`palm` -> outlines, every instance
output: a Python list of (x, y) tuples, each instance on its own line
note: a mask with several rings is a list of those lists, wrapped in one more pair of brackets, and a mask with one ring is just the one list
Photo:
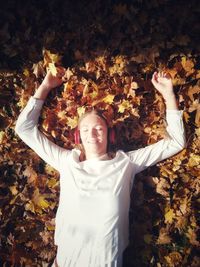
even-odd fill
[(62, 78), (65, 72), (65, 69), (60, 67), (61, 68), (57, 68), (57, 72), (56, 76), (53, 75), (50, 70), (47, 73), (43, 81), (43, 85), (44, 84), (49, 88), (54, 88), (60, 86), (63, 82)]

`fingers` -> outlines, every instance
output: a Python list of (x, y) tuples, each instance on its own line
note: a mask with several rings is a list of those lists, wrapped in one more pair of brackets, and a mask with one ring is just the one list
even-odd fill
[(166, 71), (159, 71), (158, 74), (158, 78), (166, 78), (170, 79), (171, 77), (171, 75)]
[(154, 72), (152, 76), (152, 79), (151, 80), (154, 86), (155, 86), (156, 83), (158, 83), (158, 72)]
[(63, 67), (59, 67), (61, 66), (57, 67), (56, 66), (57, 74), (56, 72), (56, 77), (59, 79), (63, 79), (64, 75), (65, 75), (66, 69)]
[(171, 77), (170, 73), (169, 73), (166, 71), (160, 71), (158, 72), (154, 72), (152, 76), (152, 83), (154, 81), (155, 82), (159, 82), (159, 80), (164, 79), (162, 78), (171, 79)]

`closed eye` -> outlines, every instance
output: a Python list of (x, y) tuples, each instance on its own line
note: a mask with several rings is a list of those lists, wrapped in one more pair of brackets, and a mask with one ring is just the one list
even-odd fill
[(87, 132), (88, 130), (88, 128), (82, 128), (81, 131), (83, 132)]

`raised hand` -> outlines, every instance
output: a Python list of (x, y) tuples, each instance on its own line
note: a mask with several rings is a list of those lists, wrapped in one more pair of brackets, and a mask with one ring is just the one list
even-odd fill
[(57, 67), (56, 69), (57, 71), (56, 75), (53, 75), (49, 69), (41, 85), (45, 87), (49, 90), (50, 90), (59, 86), (63, 83), (63, 77), (65, 73), (65, 68), (61, 67)]
[(151, 80), (154, 86), (157, 90), (163, 97), (166, 103), (167, 109), (177, 109), (177, 104), (175, 96), (173, 89), (173, 85), (171, 77), (169, 73), (162, 71), (160, 72), (154, 72)]
[(57, 87), (61, 85), (64, 81), (65, 68), (61, 67), (57, 67), (56, 70), (56, 75), (53, 75), (49, 69), (44, 79), (39, 87), (36, 91), (34, 95), (34, 98), (41, 99), (41, 100), (45, 100), (48, 94), (52, 89)]

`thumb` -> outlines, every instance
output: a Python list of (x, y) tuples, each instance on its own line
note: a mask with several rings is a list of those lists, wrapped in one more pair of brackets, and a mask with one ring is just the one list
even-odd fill
[(158, 82), (158, 73), (156, 72), (154, 72), (152, 76), (151, 82), (152, 82), (155, 87)]

